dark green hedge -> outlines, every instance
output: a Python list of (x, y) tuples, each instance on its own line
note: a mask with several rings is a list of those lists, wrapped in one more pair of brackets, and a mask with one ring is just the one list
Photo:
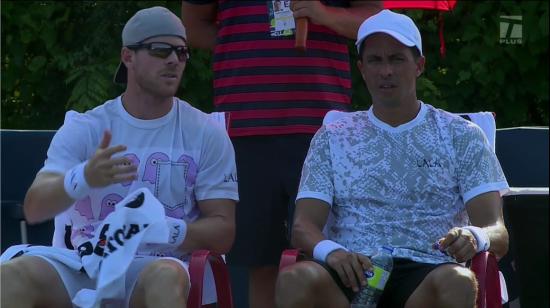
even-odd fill
[[(180, 1), (89, 1), (85, 2), (1, 1), (2, 28), (1, 95), (1, 127), (23, 129), (57, 129), (62, 122), (65, 111), (71, 109), (83, 111), (119, 94), (124, 88), (112, 83), (112, 77), (118, 63), (120, 46), (120, 34), (126, 20), (139, 9), (155, 5), (167, 6), (179, 16)], [(445, 59), (439, 55), (438, 12), (421, 10), (402, 11), (414, 18), (421, 29), (428, 68), (419, 81), (418, 97), (428, 103), (455, 112), (489, 110), (497, 113), (497, 127), (537, 125), (548, 126), (548, 4), (541, 1), (458, 1), (455, 11), (444, 13), (444, 35), (447, 51)], [(212, 86), (211, 59), (208, 52), (193, 50), (179, 95), (204, 111), (212, 110)], [(522, 44), (500, 43), (501, 16), (521, 16)], [(354, 49), (350, 48), (353, 69), (354, 109), (366, 109), (370, 104), (370, 98), (355, 67), (357, 56)]]

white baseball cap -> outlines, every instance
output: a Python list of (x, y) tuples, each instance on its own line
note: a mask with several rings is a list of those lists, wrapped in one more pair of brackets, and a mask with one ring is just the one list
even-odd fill
[(408, 16), (390, 11), (386, 9), (366, 19), (361, 25), (358, 31), (357, 39), (356, 43), (357, 51), (360, 52), (361, 46), (364, 40), (370, 35), (376, 33), (385, 33), (391, 36), (403, 44), (410, 47), (415, 46), (423, 56), (421, 36), (420, 33), (413, 20)]

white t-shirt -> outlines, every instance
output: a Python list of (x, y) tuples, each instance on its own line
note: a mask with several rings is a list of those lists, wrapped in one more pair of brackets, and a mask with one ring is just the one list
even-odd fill
[(397, 127), (392, 127), (376, 118), (371, 109), (353, 114), (322, 127), (313, 138), (303, 169), (298, 198), (315, 198), (326, 202), (331, 205), (329, 220), (325, 229), (327, 237), (354, 251), (372, 255), (383, 245), (394, 247), (394, 256), (411, 259), (419, 262), (438, 263), (452, 260), (438, 251), (432, 249), (432, 245), (453, 227), (468, 225), (469, 221), (465, 207), (466, 202), (477, 195), (491, 191), (499, 191), (502, 196), (509, 188), (499, 163), (481, 129), (476, 125), (457, 116), (421, 102), (421, 108), (415, 119)]
[[(120, 96), (84, 113), (67, 112), (63, 126), (56, 133), (49, 148), (44, 166), (40, 171), (64, 173), (74, 166), (91, 158), (99, 146), (105, 130), (110, 130), (113, 136), (110, 146), (125, 145), (127, 150), (114, 156), (125, 156), (138, 165), (137, 180), (96, 189), (92, 189), (90, 195), (76, 202), (63, 214), (64, 223), (72, 225), (71, 242), (74, 248), (93, 237), (100, 223), (128, 193), (142, 187), (147, 187), (164, 206), (167, 216), (184, 219), (187, 223), (197, 219), (200, 213), (196, 201), (220, 198), (238, 200), (237, 179), (233, 147), (227, 133), (204, 113), (191, 106), (186, 102), (175, 98), (171, 111), (163, 117), (152, 120), (141, 120), (133, 117), (125, 111)], [(64, 232), (64, 225), (56, 224), (56, 232)], [(64, 246), (54, 240), (54, 246)]]

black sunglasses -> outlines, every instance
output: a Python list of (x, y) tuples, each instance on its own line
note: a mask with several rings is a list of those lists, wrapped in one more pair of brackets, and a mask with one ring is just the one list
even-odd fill
[(189, 59), (189, 52), (187, 46), (175, 46), (168, 43), (160, 42), (154, 42), (150, 43), (145, 43), (125, 46), (132, 50), (147, 49), (149, 54), (150, 55), (156, 57), (162, 58), (164, 59), (171, 55), (174, 50), (180, 62), (184, 62)]

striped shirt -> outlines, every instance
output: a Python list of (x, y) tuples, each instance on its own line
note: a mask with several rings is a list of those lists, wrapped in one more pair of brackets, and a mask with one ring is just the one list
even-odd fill
[[(273, 1), (241, 1), (219, 0), (218, 5), (218, 17), (219, 27), (213, 62), (214, 80), (214, 102), (216, 111), (230, 112), (230, 123), (229, 134), (233, 137), (260, 135), (273, 135), (307, 133), (312, 134), (317, 131), (326, 112), (333, 109), (348, 110), (351, 104), (351, 83), (349, 57), (346, 38), (323, 26), (314, 25), (310, 23), (307, 44), (307, 50), (305, 55), (294, 49), (295, 38), (293, 34), (285, 36), (273, 36), (270, 27), (270, 7)], [(327, 5), (340, 6), (349, 6), (349, 1), (324, 1)]]

